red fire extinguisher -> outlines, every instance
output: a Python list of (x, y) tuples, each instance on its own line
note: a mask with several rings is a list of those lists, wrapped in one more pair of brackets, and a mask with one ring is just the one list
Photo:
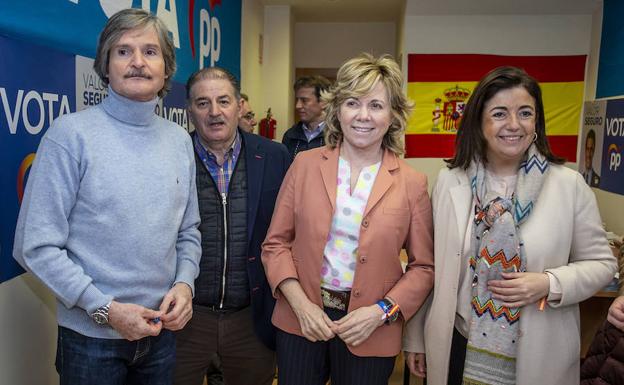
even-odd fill
[(260, 135), (269, 139), (274, 139), (275, 137), (276, 126), (277, 124), (276, 120), (272, 118), (271, 108), (268, 108), (266, 117), (260, 120), (259, 125), (259, 133)]

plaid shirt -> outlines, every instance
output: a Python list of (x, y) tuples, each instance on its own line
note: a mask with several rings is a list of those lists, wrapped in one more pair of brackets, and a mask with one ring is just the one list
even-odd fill
[(206, 150), (199, 140), (199, 137), (197, 133), (194, 134), (193, 140), (196, 151), (198, 155), (214, 180), (221, 195), (225, 194), (227, 195), (229, 188), (229, 183), (241, 151), (241, 138), (237, 131), (235, 139), (231, 146), (225, 154), (224, 161), (222, 166), (217, 163), (217, 159), (215, 155)]

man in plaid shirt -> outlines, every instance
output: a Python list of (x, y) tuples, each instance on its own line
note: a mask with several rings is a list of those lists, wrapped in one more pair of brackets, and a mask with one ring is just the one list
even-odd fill
[(195, 280), (194, 315), (185, 328), (177, 334), (177, 359), (174, 379), (176, 384), (201, 384), (205, 376), (214, 371), (214, 361), (220, 361), (225, 383), (236, 385), (271, 384), (275, 373), (275, 330), (270, 321), (274, 302), (261, 262), (261, 245), (266, 235), (279, 189), (290, 162), (290, 157), (285, 146), (262, 137), (245, 132), (238, 127), (241, 105), (240, 87), (237, 79), (225, 69), (212, 67), (200, 70), (191, 76), (187, 83), (187, 107), (190, 119), (196, 129), (192, 135), (196, 162), (198, 200), (201, 220), (202, 252), (199, 277)]

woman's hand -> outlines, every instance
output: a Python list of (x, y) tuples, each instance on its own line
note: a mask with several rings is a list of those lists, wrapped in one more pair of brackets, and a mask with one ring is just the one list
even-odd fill
[(321, 308), (307, 299), (301, 304), (297, 306), (293, 306), (291, 305), (298, 319), (301, 330), (305, 338), (312, 342), (321, 341), (327, 341), (335, 336), (335, 332), (331, 330), (334, 326), (333, 322)]
[(614, 301), (610, 307), (608, 313), (607, 317), (607, 321), (613, 325), (620, 330), (624, 332), (624, 296), (618, 296)]
[(377, 304), (359, 308), (349, 313), (339, 320), (335, 322), (336, 327), (334, 331), (347, 345), (356, 346), (362, 343), (372, 334), (375, 329), (384, 323), (382, 319), (384, 312)]
[(419, 353), (409, 352), (405, 351), (404, 353), (406, 361), (411, 373), (416, 376), (422, 378), (426, 377), (426, 362), (424, 353)]
[(506, 307), (521, 307), (538, 301), (549, 294), (549, 276), (545, 273), (540, 273), (526, 272), (524, 273), (502, 273), (504, 280), (490, 280), (488, 283), (488, 288), (492, 293), (492, 297), (502, 302), (502, 305)]
[(327, 341), (335, 336), (333, 329), (335, 324), (331, 320), (319, 306), (310, 301), (301, 286), (298, 280), (290, 278), (280, 283), (279, 289), (286, 298), (298, 319), (301, 330), (305, 338), (312, 342), (320, 341)]

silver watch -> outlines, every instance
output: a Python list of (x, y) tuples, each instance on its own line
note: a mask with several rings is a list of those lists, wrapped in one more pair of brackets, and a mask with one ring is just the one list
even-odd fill
[(110, 306), (112, 302), (109, 302), (109, 303), (96, 309), (90, 316), (97, 324), (104, 326), (104, 325), (108, 325), (109, 321), (109, 312)]

